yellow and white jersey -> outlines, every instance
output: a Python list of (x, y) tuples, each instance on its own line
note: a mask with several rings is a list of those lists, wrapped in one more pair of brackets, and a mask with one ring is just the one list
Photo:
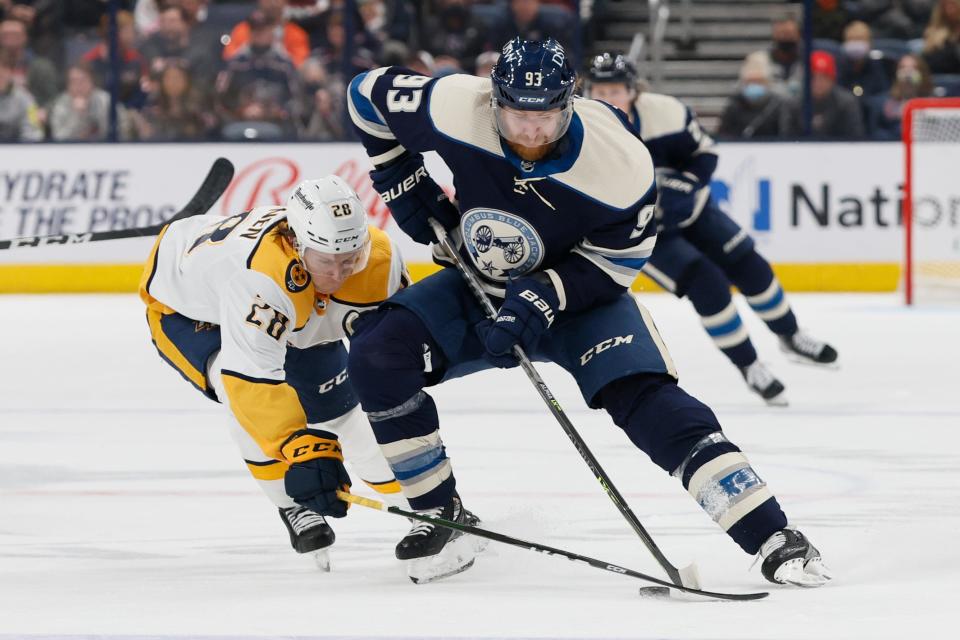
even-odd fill
[(406, 285), (408, 280), (399, 250), (383, 231), (370, 226), (371, 250), (366, 269), (348, 278), (339, 291), (329, 296), (317, 294), (295, 250), (280, 232), (286, 227), (284, 207), (261, 207), (230, 217), (196, 216), (172, 223), (161, 233), (150, 256), (140, 283), (140, 296), (147, 305), (152, 334), (162, 355), (203, 391), (210, 390), (205, 373), (189, 363), (189, 355), (177, 352), (178, 337), (164, 335), (164, 317), (175, 313), (198, 322), (219, 326), (221, 345), (218, 360), (228, 398), (219, 399), (228, 404), (242, 425), (271, 457), (293, 461), (290, 435), (306, 426), (306, 417), (295, 390), (285, 382), (284, 366), (288, 345), (303, 348), (344, 339), (353, 320)]

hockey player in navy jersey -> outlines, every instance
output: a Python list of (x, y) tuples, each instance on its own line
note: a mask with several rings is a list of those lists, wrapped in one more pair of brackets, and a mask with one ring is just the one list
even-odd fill
[(710, 195), (710, 180), (718, 162), (711, 137), (702, 131), (691, 110), (674, 97), (637, 90), (636, 69), (623, 56), (606, 53), (595, 57), (589, 70), (588, 96), (609, 103), (625, 113), (632, 131), (640, 136), (654, 160), (660, 196), (657, 214), (659, 231), (656, 249), (643, 271), (675, 296), (689, 298), (713, 342), (739, 369), (749, 387), (771, 405), (787, 405), (784, 385), (761, 363), (729, 291), (732, 282), (738, 288), (754, 311), (780, 339), (781, 349), (794, 360), (819, 365), (833, 365), (837, 359), (837, 350), (799, 330), (796, 318), (769, 263), (756, 251), (752, 238), (718, 207)]
[[(486, 318), (456, 269), (446, 268), (396, 294), (356, 325), (347, 369), (385, 456), (413, 509), (462, 522), (479, 522), (461, 502), (451, 464), (440, 436), (437, 406), (424, 388), (494, 366), (516, 366), (511, 347), (521, 345), (532, 358), (556, 362), (574, 377), (588, 405), (603, 410), (653, 462), (675, 477), (746, 553), (761, 554), (763, 576), (772, 581), (818, 587), (830, 578), (817, 551), (788, 521), (774, 496), (735, 444), (727, 439), (711, 410), (679, 388), (673, 363), (648, 313), (627, 291), (656, 244), (654, 167), (649, 154), (615, 109), (597, 101), (574, 98), (575, 73), (557, 41), (509, 41), (489, 79), (457, 74), (434, 80), (397, 67), (381, 68), (355, 77), (348, 88), (349, 113), (375, 167), (370, 176), (400, 226), (412, 238), (426, 245), (434, 239), (428, 220), (432, 216), (447, 228), (466, 261), (474, 265), (499, 313), (494, 322)], [(408, 561), (411, 578), (420, 581), (461, 571), (474, 562), (470, 538), (418, 521), (396, 547), (397, 558)], [(421, 152), (434, 149), (452, 170), (458, 206), (453, 205), (425, 170)]]

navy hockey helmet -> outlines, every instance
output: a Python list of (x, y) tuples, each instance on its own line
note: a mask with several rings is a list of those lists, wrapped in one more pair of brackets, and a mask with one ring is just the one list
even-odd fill
[(635, 66), (622, 55), (616, 55), (606, 52), (594, 57), (589, 68), (588, 77), (590, 83), (624, 83), (631, 89), (635, 87), (637, 79), (637, 71)]
[(560, 109), (555, 130), (550, 133), (548, 143), (557, 140), (567, 131), (572, 114), (576, 73), (560, 44), (553, 37), (542, 41), (524, 40), (516, 36), (503, 47), (501, 56), (491, 72), (492, 88), (492, 102), (500, 135), (510, 141), (513, 128), (504, 119), (504, 109), (514, 112), (525, 111), (542, 112)]
[(542, 41), (528, 41), (515, 37), (503, 47), (502, 54), (491, 73), (495, 100), (501, 105), (520, 110), (547, 110), (565, 107), (572, 99), (576, 78), (576, 73), (560, 44), (553, 37)]

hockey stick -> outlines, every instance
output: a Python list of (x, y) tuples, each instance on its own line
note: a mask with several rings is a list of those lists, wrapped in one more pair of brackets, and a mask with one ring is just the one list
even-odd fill
[[(632, 511), (564, 412), (562, 408), (523, 350), (519, 345), (515, 345), (512, 350), (529, 380), (533, 383), (541, 397), (574, 446), (609, 497), (674, 584), (695, 588), (700, 586), (695, 564), (691, 564), (679, 570), (670, 563)], [(457, 267), (471, 291), (490, 319), (495, 319), (498, 313), (484, 292), (476, 275), (470, 266), (464, 263), (450, 242), (445, 229), (432, 217), (429, 221), (440, 245)]]
[(78, 244), (108, 240), (152, 236), (159, 234), (163, 227), (172, 222), (192, 216), (206, 213), (220, 197), (229, 185), (234, 175), (234, 165), (228, 160), (221, 157), (214, 162), (202, 184), (187, 205), (165, 222), (155, 225), (137, 228), (75, 234), (65, 234), (16, 238), (11, 240), (0, 240), (0, 250), (37, 247), (53, 245)]
[(740, 601), (763, 599), (768, 596), (768, 592), (733, 594), (713, 592), (668, 582), (649, 575), (607, 562), (549, 546), (516, 538), (477, 527), (411, 511), (407, 511), (375, 500), (341, 491), (337, 491), (337, 495), (342, 501), (444, 527), (453, 530), (509, 545), (549, 555), (555, 555), (585, 563), (595, 568), (617, 574), (624, 575), (665, 587), (696, 595), (718, 599)]

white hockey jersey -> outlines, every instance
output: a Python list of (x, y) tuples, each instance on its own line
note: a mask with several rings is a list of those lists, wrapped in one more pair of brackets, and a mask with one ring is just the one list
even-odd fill
[(281, 235), (286, 226), (284, 207), (261, 207), (229, 217), (198, 216), (171, 223), (160, 235), (149, 258), (140, 285), (140, 296), (147, 305), (152, 334), (161, 354), (202, 390), (207, 389), (206, 374), (190, 364), (161, 326), (163, 315), (179, 314), (196, 322), (219, 326), (221, 344), (219, 362), (228, 398), (221, 398), (267, 455), (290, 462), (288, 437), (306, 426), (306, 417), (295, 390), (285, 382), (284, 364), (288, 345), (303, 348), (347, 338), (352, 322), (363, 312), (373, 308), (409, 282), (399, 251), (391, 239), (382, 231), (370, 226), (371, 250), (366, 269), (348, 278), (340, 290), (330, 295), (318, 294), (294, 247)]

